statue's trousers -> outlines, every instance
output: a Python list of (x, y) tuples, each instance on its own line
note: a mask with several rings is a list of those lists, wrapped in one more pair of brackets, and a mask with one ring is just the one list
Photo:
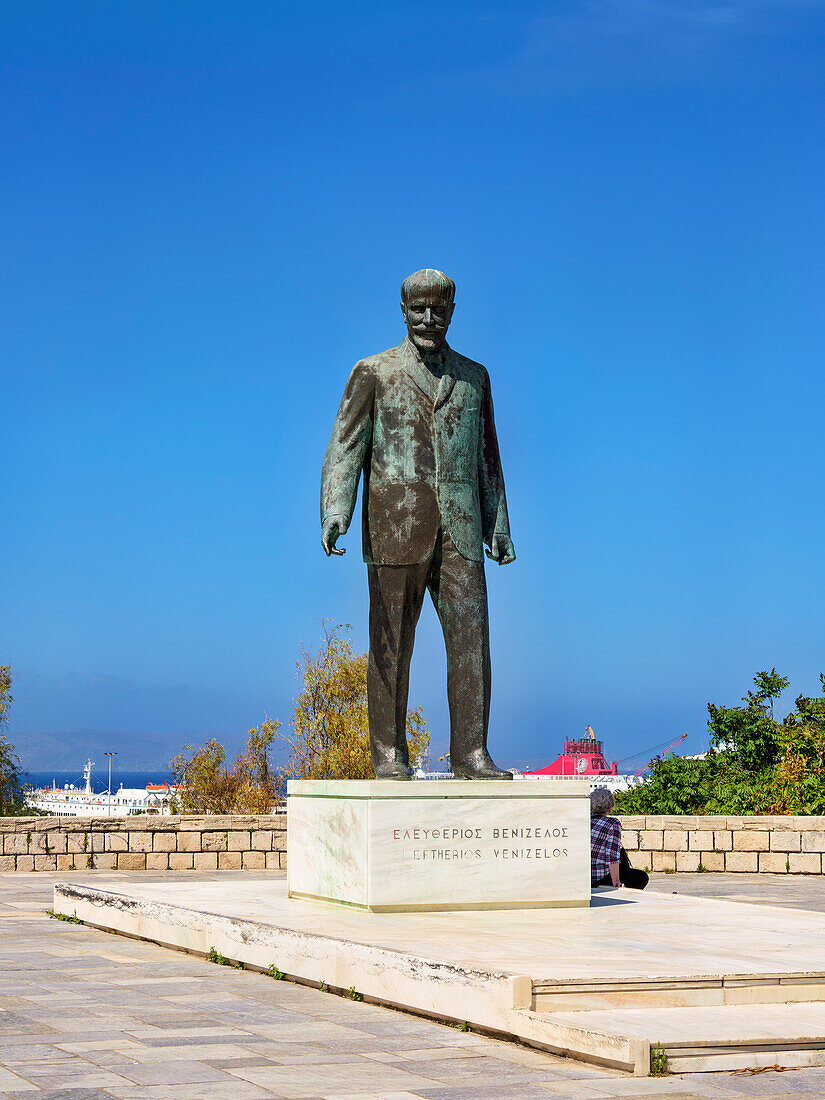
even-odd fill
[(367, 677), (369, 723), (374, 767), (393, 760), (407, 762), (406, 721), (410, 667), (415, 630), (427, 589), (430, 593), (443, 630), (447, 657), (447, 684), (451, 731), (450, 751), (452, 768), (460, 767), (481, 745), (486, 751), (490, 696), (489, 624), (484, 563), (461, 556), (448, 534), (440, 530), (431, 557), (420, 563), (409, 565), (368, 565), (370, 604), (370, 646)]

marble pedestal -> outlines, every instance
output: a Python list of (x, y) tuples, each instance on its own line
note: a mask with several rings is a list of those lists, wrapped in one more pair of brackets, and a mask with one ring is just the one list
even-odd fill
[(589, 780), (566, 779), (517, 781), (292, 781), (288, 783), (287, 875), (289, 897), (335, 902), (375, 912), (402, 912), (468, 909), (520, 909), (588, 905), (590, 900), (590, 855)]

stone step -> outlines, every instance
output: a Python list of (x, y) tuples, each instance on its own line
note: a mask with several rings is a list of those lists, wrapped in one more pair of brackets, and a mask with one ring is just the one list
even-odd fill
[(534, 981), (532, 987), (532, 1008), (538, 1012), (577, 1011), (606, 1008), (685, 1007), (763, 1004), (780, 1004), (795, 1002), (825, 1001), (825, 971), (818, 973), (804, 972), (745, 975), (741, 974), (677, 978), (571, 981)]
[(547, 1023), (556, 1028), (575, 1028), (593, 1037), (615, 1038), (631, 1045), (635, 1042), (664, 1049), (671, 1073), (713, 1071), (774, 1065), (792, 1067), (825, 1065), (825, 1000), (783, 1004), (747, 1004), (693, 1007), (671, 1007), (665, 1012), (656, 1008), (614, 1009), (549, 1013), (544, 1016)]

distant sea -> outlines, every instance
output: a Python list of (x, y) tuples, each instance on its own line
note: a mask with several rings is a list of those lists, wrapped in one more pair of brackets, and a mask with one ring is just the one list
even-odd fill
[[(122, 785), (127, 788), (144, 788), (148, 782), (155, 783), (164, 783), (172, 780), (171, 773), (164, 769), (150, 772), (119, 771), (112, 768), (112, 791), (117, 791)], [(84, 787), (82, 769), (78, 771), (60, 771), (48, 772), (32, 771), (25, 774), (24, 781), (35, 788), (41, 788), (47, 784), (51, 786), (54, 780), (59, 787), (73, 784), (79, 788)], [(92, 773), (92, 789), (95, 793), (107, 790), (108, 770), (94, 769)]]

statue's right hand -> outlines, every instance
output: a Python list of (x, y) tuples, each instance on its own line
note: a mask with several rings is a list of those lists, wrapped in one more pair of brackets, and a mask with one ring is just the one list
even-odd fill
[(334, 555), (340, 556), (346, 553), (345, 548), (336, 548), (336, 540), (345, 533), (348, 526), (342, 517), (331, 517), (323, 524), (322, 535), (322, 546), (327, 556)]

